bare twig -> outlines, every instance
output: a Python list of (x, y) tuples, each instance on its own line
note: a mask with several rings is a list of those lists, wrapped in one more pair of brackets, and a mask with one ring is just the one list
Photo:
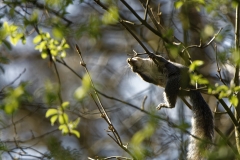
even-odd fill
[(217, 46), (216, 44), (214, 45), (216, 58), (217, 68), (218, 75), (217, 75), (222, 83), (225, 85), (226, 85), (226, 84), (223, 79), (221, 73), (221, 68), (219, 66), (217, 56), (218, 58), (217, 53), (218, 55)]
[(14, 80), (2, 88), (0, 92), (2, 92), (5, 88), (10, 86), (14, 84), (25, 72), (26, 71), (26, 67)]
[(77, 44), (76, 46), (75, 46), (78, 53), (80, 57), (80, 63), (84, 68), (88, 76), (92, 87), (96, 96), (97, 100), (98, 104), (96, 102), (95, 102), (98, 107), (98, 105), (99, 103), (99, 110), (101, 114), (101, 117), (105, 119), (104, 120), (108, 123), (109, 127), (108, 127), (109, 129), (113, 134), (115, 138), (113, 138), (110, 134), (109, 136), (124, 150), (129, 154), (131, 155), (134, 160), (136, 160), (135, 156), (124, 146), (121, 139), (119, 134), (112, 123), (111, 120), (102, 104), (102, 103), (99, 96), (91, 77), (85, 62), (84, 61), (80, 50)]
[(141, 109), (144, 110), (145, 103), (147, 98), (147, 96), (144, 96), (144, 100), (143, 98)]
[(155, 34), (161, 38), (167, 43), (171, 43), (168, 38), (163, 35), (162, 33), (155, 29), (150, 25), (148, 23), (146, 20), (141, 18), (129, 4), (124, 0), (120, 0), (131, 12), (139, 21), (151, 31)]
[[(127, 157), (117, 156), (110, 156), (112, 157), (101, 158), (101, 160), (106, 160), (114, 159), (119, 160), (134, 160), (132, 159)], [(100, 159), (97, 158), (97, 159), (92, 158), (88, 157), (88, 160), (100, 160)]]
[(230, 109), (227, 105), (223, 100), (224, 99), (219, 99), (218, 101), (220, 102), (230, 117), (235, 127), (239, 126), (238, 125), (238, 122), (234, 116), (234, 115)]
[(201, 41), (200, 39), (200, 44), (198, 45), (191, 45), (183, 49), (182, 52), (183, 52), (188, 49), (191, 48), (205, 48), (211, 44), (221, 31), (223, 28), (220, 28), (218, 32), (215, 34), (214, 35), (209, 42), (203, 45), (201, 42)]
[[(240, 10), (239, 5), (240, 2), (237, 2), (236, 10), (236, 14), (235, 29), (235, 51), (238, 55), (238, 58), (236, 62), (236, 66), (234, 78), (234, 82), (236, 86), (239, 86), (239, 72), (240, 68), (239, 63), (239, 54), (240, 30), (239, 31), (240, 23)], [(239, 155), (240, 153), (240, 129), (239, 124), (238, 122), (236, 126), (235, 124), (235, 134), (236, 144), (238, 151)], [(240, 113), (240, 103), (238, 103), (238, 104), (235, 108), (235, 119), (237, 119), (239, 123)], [(240, 92), (238, 92), (237, 95), (238, 100), (240, 100)]]
[(229, 147), (230, 149), (231, 147), (231, 149), (235, 155), (238, 155), (238, 153), (236, 149), (235, 148), (224, 134), (215, 126), (214, 128), (216, 132), (220, 135), (227, 144)]

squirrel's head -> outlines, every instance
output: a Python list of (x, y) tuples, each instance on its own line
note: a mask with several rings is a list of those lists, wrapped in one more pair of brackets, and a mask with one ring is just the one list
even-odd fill
[(134, 57), (132, 58), (128, 58), (127, 61), (133, 72), (137, 73), (142, 79), (150, 83), (164, 87), (165, 87), (167, 79), (167, 73), (166, 69), (163, 64), (160, 66), (155, 63), (152, 58), (144, 58), (138, 57)]

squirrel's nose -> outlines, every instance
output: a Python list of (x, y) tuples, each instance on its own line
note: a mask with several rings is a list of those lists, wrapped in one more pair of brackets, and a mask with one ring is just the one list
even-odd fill
[(133, 64), (133, 60), (134, 62), (133, 58), (128, 58), (127, 61), (129, 64)]

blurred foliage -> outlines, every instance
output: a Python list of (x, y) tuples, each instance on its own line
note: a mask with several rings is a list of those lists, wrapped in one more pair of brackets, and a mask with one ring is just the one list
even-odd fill
[(8, 114), (12, 114), (13, 113), (21, 106), (21, 102), (26, 101), (31, 101), (31, 96), (27, 93), (26, 89), (27, 83), (21, 83), (20, 85), (15, 88), (11, 87), (7, 87), (5, 90), (5, 94), (6, 94), (2, 101), (0, 101), (0, 105), (3, 110)]
[(118, 12), (118, 8), (115, 6), (110, 6), (107, 12), (105, 12), (102, 18), (103, 23), (106, 24), (114, 24), (118, 22), (119, 15)]
[(19, 27), (15, 25), (9, 25), (8, 22), (4, 22), (1, 28), (0, 29), (0, 46), (2, 43), (6, 45), (4, 46), (7, 46), (7, 48), (11, 49), (11, 45), (9, 43), (6, 39), (8, 37), (10, 37), (10, 42), (14, 45), (16, 45), (20, 39), (21, 41), (22, 39), (22, 43), (25, 44), (26, 42), (26, 41), (25, 37), (23, 33), (19, 31)]
[(72, 149), (69, 147), (66, 148), (62, 146), (62, 142), (58, 139), (60, 138), (55, 137), (51, 136), (53, 137), (49, 137), (47, 141), (47, 145), (49, 152), (48, 154), (47, 152), (48, 157), (52, 157), (48, 159), (65, 160), (81, 160), (81, 153), (76, 149)]
[(189, 73), (191, 81), (190, 82), (194, 87), (196, 84), (205, 85), (209, 84), (208, 80), (201, 75), (196, 72), (193, 71), (198, 70), (196, 69), (204, 64), (204, 62), (200, 60), (195, 60), (197, 61), (193, 61), (189, 67)]
[(43, 99), (46, 104), (50, 106), (56, 104), (59, 100), (59, 98), (57, 94), (58, 94), (58, 85), (48, 80), (48, 81), (45, 82), (44, 90), (43, 95), (44, 95), (44, 99)]
[(51, 56), (55, 58), (57, 56), (61, 57), (62, 58), (66, 57), (66, 49), (69, 48), (69, 45), (67, 44), (65, 39), (62, 39), (61, 42), (60, 42), (56, 40), (51, 38), (49, 33), (40, 33), (40, 34), (36, 36), (33, 40), (33, 43), (36, 44), (36, 45), (35, 49), (40, 51), (38, 52), (41, 52), (41, 55), (43, 59), (47, 58), (47, 56)]
[(151, 118), (146, 123), (143, 128), (134, 134), (131, 140), (130, 144), (132, 147), (133, 153), (136, 157), (138, 159), (146, 159), (147, 156), (151, 156), (149, 154), (149, 146), (143, 142), (151, 138), (151, 136), (155, 133), (157, 126), (158, 122), (155, 118), (151, 117), (153, 118), (149, 117)]
[(84, 97), (88, 96), (89, 91), (90, 93), (91, 86), (91, 82), (88, 75), (86, 74), (85, 74), (82, 79), (82, 85), (76, 89), (75, 93), (74, 94), (75, 98), (80, 101), (83, 100)]
[(239, 101), (237, 97), (236, 96), (237, 94), (240, 90), (240, 86), (235, 86), (235, 84), (231, 83), (230, 87), (226, 86), (228, 85), (223, 85), (215, 84), (214, 88), (213, 86), (208, 88), (208, 92), (209, 94), (218, 95), (219, 100), (220, 99), (225, 98), (229, 98), (229, 102), (230, 101), (232, 105), (236, 107), (238, 105)]

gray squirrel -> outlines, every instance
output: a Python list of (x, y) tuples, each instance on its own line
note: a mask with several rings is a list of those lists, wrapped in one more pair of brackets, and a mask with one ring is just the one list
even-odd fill
[(166, 108), (171, 108), (175, 107), (177, 96), (183, 97), (186, 96), (190, 97), (190, 100), (192, 104), (192, 110), (193, 114), (192, 121), (192, 129), (191, 134), (201, 139), (201, 140), (195, 138), (191, 136), (187, 156), (187, 160), (201, 160), (205, 159), (204, 154), (202, 150), (209, 150), (212, 144), (208, 143), (213, 141), (214, 131), (213, 115), (208, 105), (203, 98), (200, 92), (193, 87), (189, 83), (190, 79), (189, 77), (188, 68), (180, 64), (169, 61), (159, 55), (150, 54), (149, 58), (144, 58), (138, 57), (128, 58), (127, 60), (133, 72), (135, 72), (144, 80), (148, 82), (159, 86), (165, 88), (164, 96), (166, 102), (158, 105), (157, 109)]

